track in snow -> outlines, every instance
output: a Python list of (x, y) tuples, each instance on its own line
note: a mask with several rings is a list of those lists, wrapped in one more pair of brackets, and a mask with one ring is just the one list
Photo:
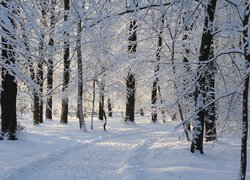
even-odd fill
[[(132, 169), (134, 170), (136, 175), (140, 170), (144, 157), (143, 157), (148, 150), (147, 150), (156, 139), (145, 140), (145, 134), (150, 132), (150, 130), (132, 127), (133, 131), (118, 133), (111, 133), (103, 137), (97, 138), (99, 139), (90, 140), (86, 143), (81, 144), (69, 147), (69, 148), (50, 153), (47, 154), (33, 162), (29, 163), (24, 166), (15, 169), (5, 176), (5, 180), (18, 180), (21, 178), (27, 180), (42, 180), (46, 179), (50, 180), (65, 179), (70, 179), (74, 180), (79, 179), (120, 179), (121, 175), (126, 176), (126, 172)], [(133, 177), (137, 179), (138, 175)]]
[[(17, 152), (10, 160), (16, 159), (17, 164), (10, 163), (7, 168), (2, 165), (5, 169), (0, 170), (0, 179), (7, 180), (60, 180), (105, 179), (109, 180), (112, 179), (135, 180), (139, 179), (148, 180), (154, 179), (185, 180), (193, 180), (208, 179), (219, 180), (223, 178), (229, 180), (237, 179), (238, 173), (237, 169), (239, 161), (239, 145), (236, 140), (231, 139), (230, 143), (222, 143), (218, 144), (212, 149), (213, 145), (205, 143), (206, 154), (202, 155), (189, 153), (189, 143), (184, 141), (180, 141), (178, 132), (173, 132), (175, 122), (170, 122), (166, 124), (153, 124), (142, 121), (135, 125), (121, 125), (120, 122), (114, 119), (108, 126), (108, 132), (104, 132), (99, 129), (85, 133), (77, 131), (78, 121), (71, 125), (65, 126), (58, 125), (54, 122), (48, 123), (40, 127), (32, 127), (28, 131), (33, 133), (27, 135), (32, 136), (31, 142), (20, 142), (15, 145), (12, 152), (5, 155), (13, 155), (13, 152)], [(19, 157), (23, 161), (18, 162), (18, 149), (14, 149), (16, 147), (23, 147), (21, 154), (28, 157)], [(37, 150), (29, 151), (27, 144), (29, 144)], [(10, 149), (14, 144), (7, 142)], [(52, 146), (43, 148), (43, 146), (48, 145), (52, 142)], [(31, 158), (26, 156), (30, 151)], [(101, 129), (101, 121), (99, 126)]]

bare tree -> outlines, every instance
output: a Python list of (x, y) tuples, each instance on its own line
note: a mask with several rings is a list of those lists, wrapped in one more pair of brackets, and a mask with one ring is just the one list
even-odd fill
[[(134, 122), (135, 101), (135, 76), (134, 72), (130, 69), (126, 78), (126, 89), (127, 93), (126, 97), (127, 97), (126, 105), (125, 122), (130, 121), (130, 122)], [(129, 36), (128, 40), (129, 42), (128, 49), (128, 53), (131, 58), (134, 58), (134, 54), (136, 53), (137, 43), (137, 22), (135, 19), (131, 19), (133, 20), (130, 20), (129, 32)], [(133, 7), (134, 11), (137, 7), (138, 9), (138, 2), (137, 0), (133, 0), (131, 7)]]
[[(155, 80), (153, 81), (153, 85), (151, 95), (152, 112), (151, 114), (152, 122), (156, 122), (158, 120), (157, 115), (157, 94), (159, 77), (158, 72), (159, 74), (160, 66), (158, 62), (157, 61), (156, 66), (154, 72)], [(158, 32), (158, 36), (156, 54), (156, 60), (159, 61), (160, 61), (161, 58), (162, 42), (163, 41), (162, 36), (164, 24), (164, 15), (162, 15), (161, 20), (160, 27)]]
[(77, 52), (78, 76), (78, 88), (77, 105), (78, 113), (79, 117), (79, 121), (80, 129), (84, 130), (85, 131), (87, 130), (84, 118), (83, 107), (83, 97), (82, 99), (83, 93), (83, 81), (82, 58), (82, 54), (81, 47), (82, 49), (81, 42), (81, 34), (82, 30), (81, 23), (81, 19), (79, 19), (79, 21), (77, 25)]
[(195, 93), (195, 97), (196, 109), (198, 113), (195, 118), (194, 120), (193, 127), (193, 137), (191, 147), (191, 152), (200, 151), (198, 152), (203, 153), (203, 138), (204, 128), (205, 110), (202, 110), (203, 106), (204, 106), (206, 97), (205, 93), (206, 81), (204, 66), (204, 61), (208, 61), (210, 57), (212, 41), (213, 40), (213, 36), (211, 27), (213, 23), (214, 19), (215, 12), (217, 0), (210, 0), (207, 5), (206, 7), (205, 14), (205, 19), (202, 37), (200, 49), (199, 61), (199, 65), (197, 75), (197, 83)]
[[(99, 107), (98, 118), (99, 120), (103, 120), (104, 118), (104, 110), (103, 112), (104, 106), (104, 92), (105, 88), (104, 77), (100, 77), (102, 78), (98, 84), (99, 86)], [(103, 70), (103, 67), (102, 68)]]
[(53, 80), (53, 57), (54, 39), (55, 23), (55, 10), (56, 0), (51, 0), (50, 5), (50, 26), (49, 41), (49, 45), (50, 49), (49, 52), (49, 56), (47, 69), (47, 96), (46, 115), (46, 119), (52, 119), (52, 114), (53, 102), (52, 98)]
[(14, 9), (11, 4), (9, 0), (6, 1), (1, 3), (0, 7), (5, 9), (6, 12), (8, 12), (7, 16), (8, 20), (4, 20), (0, 18), (2, 22), (4, 25), (4, 27), (2, 26), (4, 33), (4, 35), (2, 35), (2, 59), (5, 63), (7, 67), (2, 67), (2, 82), (1, 103), (2, 113), (1, 120), (2, 118), (1, 133), (1, 139), (5, 137), (6, 135), (9, 140), (15, 140), (17, 139), (16, 134), (17, 126), (16, 107), (17, 87), (17, 83), (15, 77), (15, 73), (11, 67), (16, 64), (15, 63), (16, 59), (15, 54), (15, 51), (12, 50), (15, 48), (13, 44), (14, 40), (13, 33), (15, 30), (15, 24), (13, 18), (9, 15), (15, 14), (15, 12), (9, 12), (9, 9)]
[(111, 117), (112, 117), (112, 103), (110, 97), (109, 97), (107, 101), (108, 107), (108, 116)]
[(240, 174), (240, 178), (241, 180), (245, 180), (246, 176), (247, 160), (247, 149), (248, 129), (248, 100), (249, 82), (249, 78), (250, 58), (250, 45), (249, 34), (250, 28), (249, 24), (250, 16), (250, 10), (249, 5), (250, 7), (250, 2), (247, 0), (245, 0), (243, 5), (244, 7), (242, 23), (243, 27), (243, 38), (244, 54), (246, 70), (246, 75), (244, 81), (243, 99), (242, 104), (243, 109), (242, 112), (242, 131), (241, 150), (241, 157)]
[[(62, 93), (64, 93), (67, 88), (68, 88), (70, 75), (70, 51), (69, 38), (69, 34), (68, 30), (65, 29), (64, 33), (65, 37), (64, 46), (64, 63), (63, 78), (63, 82)], [(62, 105), (60, 123), (63, 124), (67, 124), (68, 122), (68, 97), (63, 97), (62, 101)], [(67, 22), (69, 14), (70, 5), (70, 1), (68, 0), (64, 0), (64, 22)]]

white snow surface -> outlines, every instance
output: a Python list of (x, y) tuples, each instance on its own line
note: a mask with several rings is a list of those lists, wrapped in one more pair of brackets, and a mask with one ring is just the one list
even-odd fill
[[(18, 141), (7, 141), (5, 140), (0, 142), (0, 180), (63, 180), (102, 179), (113, 180), (111, 179), (134, 180), (162, 180), (207, 180), (235, 180), (239, 177), (240, 154), (240, 134), (228, 135), (220, 139), (214, 143), (205, 143), (204, 148), (205, 154), (194, 153), (190, 153), (190, 142), (185, 141), (184, 136), (181, 130), (175, 131), (174, 128), (178, 122), (170, 121), (164, 124), (158, 123), (154, 124), (150, 123), (150, 117), (136, 117), (136, 124), (125, 124), (121, 123), (121, 117), (117, 117), (109, 118), (106, 133), (102, 129), (103, 121), (95, 120), (94, 125), (94, 129), (87, 132), (79, 131), (78, 119), (70, 118), (68, 125), (60, 125), (58, 120), (46, 120), (43, 124), (33, 127), (31, 118), (25, 117), (20, 120), (25, 129), (21, 134)], [(246, 179), (250, 179), (250, 170), (248, 167)], [(90, 124), (87, 118), (87, 125)]]

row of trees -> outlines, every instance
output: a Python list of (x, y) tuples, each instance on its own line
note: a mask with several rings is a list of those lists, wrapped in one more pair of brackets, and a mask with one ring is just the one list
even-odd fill
[[(1, 65), (1, 103), (2, 113), (1, 138), (16, 139), (17, 122), (16, 113), (16, 102), (28, 105), (32, 104), (33, 124), (43, 123), (43, 118), (52, 119), (54, 109), (60, 104), (61, 108), (60, 123), (64, 124), (68, 123), (69, 105), (75, 102), (80, 128), (86, 131), (86, 127), (84, 119), (84, 111), (91, 111), (91, 129), (93, 129), (93, 118), (96, 100), (99, 106), (99, 119), (106, 119), (105, 106), (105, 98), (108, 102), (108, 112), (112, 114), (112, 103), (125, 109), (125, 122), (135, 122), (134, 114), (136, 110), (150, 112), (153, 123), (161, 119), (164, 123), (168, 114), (178, 117), (181, 121), (179, 125), (183, 127), (187, 140), (191, 140), (191, 152), (198, 151), (203, 154), (204, 133), (206, 142), (216, 140), (218, 131), (225, 131), (227, 126), (241, 124), (242, 135), (241, 158), (241, 179), (245, 178), (246, 170), (248, 119), (248, 99), (250, 48), (249, 43), (249, 31), (250, 2), (246, 0), (237, 1), (223, 0), (202, 0), (144, 1), (140, 0), (120, 1), (102, 0), (98, 1), (56, 0), (27, 0), (23, 1), (15, 0), (2, 0), (0, 5)], [(22, 97), (27, 97), (26, 101), (22, 102)], [(100, 98), (95, 98), (98, 92)]]

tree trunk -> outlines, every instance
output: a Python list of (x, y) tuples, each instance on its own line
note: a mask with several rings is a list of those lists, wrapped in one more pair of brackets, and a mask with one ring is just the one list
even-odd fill
[[(69, 35), (68, 30), (65, 30), (64, 35), (65, 35), (64, 48), (64, 63), (63, 78), (63, 82), (62, 93), (64, 93), (68, 87), (69, 83), (70, 73), (70, 52), (69, 39)], [(62, 124), (67, 124), (68, 122), (68, 97), (65, 95), (62, 100), (62, 106), (60, 122)], [(64, 17), (64, 22), (67, 22), (68, 18), (69, 8), (69, 0), (64, 0), (64, 8), (65, 12)]]
[(158, 78), (157, 76), (153, 82), (153, 87), (151, 93), (151, 107), (152, 111), (151, 116), (152, 122), (156, 122), (157, 120), (157, 102), (156, 104), (157, 100), (157, 86)]
[(162, 37), (164, 22), (164, 15), (162, 15), (161, 20), (160, 28), (158, 34), (157, 48), (156, 53), (156, 58), (157, 62), (156, 67), (154, 72), (155, 80), (153, 82), (153, 86), (151, 94), (151, 102), (152, 112), (151, 114), (152, 122), (156, 123), (155, 122), (158, 120), (157, 115), (157, 93), (158, 83), (159, 79), (158, 74), (160, 66), (159, 67), (158, 60), (159, 62), (161, 58), (162, 42)]
[(161, 93), (161, 89), (159, 85), (158, 86), (157, 90), (158, 89), (159, 98), (161, 103), (161, 109), (160, 107), (161, 111), (162, 117), (162, 122), (165, 123), (166, 122), (166, 118), (165, 114), (164, 105)]
[[(212, 141), (216, 140), (217, 135), (216, 134), (216, 108), (215, 103), (212, 103), (210, 106), (205, 109), (205, 140), (208, 141)], [(205, 101), (208, 103), (215, 100), (215, 72), (216, 70), (214, 61), (207, 63), (205, 78), (206, 76), (206, 91), (207, 93)], [(211, 47), (210, 55), (210, 59), (214, 57), (213, 54), (213, 47)]]
[(250, 54), (249, 50), (250, 46), (249, 33), (249, 23), (250, 11), (250, 7), (249, 9), (250, 4), (248, 0), (245, 0), (244, 4), (245, 6), (243, 24), (243, 38), (244, 50), (244, 54), (246, 66), (247, 73), (246, 76), (244, 83), (243, 97), (243, 101), (242, 103), (243, 109), (242, 114), (243, 112), (242, 119), (242, 130), (241, 149), (241, 155), (240, 174), (240, 178), (238, 179), (245, 180), (246, 176), (247, 162), (247, 150), (248, 130), (248, 100), (249, 82), (249, 78), (250, 58)]
[[(248, 130), (248, 99), (249, 81), (249, 76), (248, 74), (244, 82), (243, 100), (243, 108), (242, 115), (243, 113), (242, 124), (242, 131), (241, 148), (241, 156), (240, 173), (240, 178), (241, 180), (245, 180), (246, 175), (247, 159), (247, 148)], [(250, 62), (250, 58), (248, 62), (249, 64)]]
[[(39, 75), (38, 74), (39, 84), (39, 88), (41, 95), (41, 97), (39, 103), (39, 122), (42, 123), (43, 123), (43, 85), (44, 80), (43, 73), (44, 75), (43, 70), (43, 64), (45, 56), (44, 50), (45, 36), (43, 30), (42, 31), (42, 38), (43, 38), (40, 43), (40, 49), (39, 47), (40, 51), (41, 61), (40, 61), (38, 66), (40, 65), (40, 67), (38, 67), (38, 73)], [(42, 20), (43, 22), (46, 18), (46, 10), (47, 4), (44, 0), (42, 3)]]
[[(44, 44), (45, 38), (43, 30), (41, 30), (41, 35), (42, 39), (40, 39), (39, 50), (39, 54), (40, 58), (38, 61), (36, 78), (36, 82), (39, 87), (39, 93), (35, 93), (34, 98), (34, 108), (37, 108), (35, 109), (34, 110), (34, 124), (43, 123), (43, 98), (42, 100), (43, 92), (43, 69), (44, 53)], [(42, 21), (44, 21), (46, 17), (46, 9), (45, 11), (46, 4), (43, 0), (41, 3), (42, 12)], [(40, 98), (39, 96), (40, 94)]]
[(79, 117), (79, 121), (80, 129), (87, 131), (87, 130), (84, 118), (82, 96), (83, 96), (83, 80), (82, 63), (82, 59), (81, 42), (81, 20), (79, 20), (77, 27), (77, 51), (78, 69), (78, 92), (77, 105)]
[(129, 72), (127, 77), (126, 80), (127, 96), (126, 108), (125, 121), (126, 122), (131, 121), (129, 122), (134, 122), (134, 118), (135, 102), (135, 81), (134, 74), (130, 72)]
[(40, 63), (39, 61), (38, 68), (38, 72), (37, 76), (39, 88), (39, 90), (41, 97), (39, 99), (39, 105), (37, 106), (39, 106), (38, 110), (39, 108), (39, 123), (43, 123), (43, 102), (42, 98), (43, 94), (43, 64), (42, 59)]
[(109, 97), (107, 101), (108, 101), (108, 116), (111, 117), (112, 117), (112, 106), (111, 99)]
[[(17, 88), (17, 84), (15, 80), (15, 77), (3, 67), (2, 70), (2, 86), (3, 90), (1, 93), (1, 98), (2, 118), (1, 116), (2, 122), (2, 128), (1, 130), (3, 134), (3, 138), (6, 134), (9, 140), (13, 140), (17, 139), (16, 136), (17, 121), (16, 114), (16, 104)], [(6, 64), (10, 65), (15, 62), (15, 56), (13, 52), (10, 52), (12, 49), (11, 45), (6, 45), (5, 42), (7, 42), (3, 37), (2, 39), (2, 44), (5, 50), (2, 50), (2, 55), (4, 59), (11, 59), (6, 61)]]
[(55, 19), (55, 10), (56, 0), (51, 0), (51, 9), (50, 14), (51, 12), (50, 21), (50, 31), (51, 31), (49, 36), (49, 44), (50, 50), (48, 62), (48, 65), (47, 70), (48, 68), (47, 77), (47, 97), (46, 114), (46, 119), (52, 120), (52, 112), (53, 102), (52, 98), (53, 80), (53, 52), (52, 52), (54, 45), (54, 40), (53, 35), (54, 37)]
[[(5, 137), (6, 135), (9, 140), (15, 140), (17, 139), (16, 134), (17, 125), (16, 108), (17, 88), (17, 84), (15, 78), (12, 73), (15, 73), (13, 72), (9, 72), (6, 68), (2, 67), (2, 89), (3, 89), (1, 93), (1, 108), (2, 112), (1, 119), (2, 120), (1, 129), (2, 133), (1, 133), (3, 137), (1, 139)], [(13, 50), (12, 40), (10, 39), (9, 41), (9, 38), (14, 38), (12, 37), (3, 37), (2, 35), (2, 48), (3, 46), (2, 55), (2, 60), (5, 61), (6, 66), (11, 66), (16, 63), (15, 62), (15, 54)], [(1, 5), (7, 9), (9, 1), (5, 1), (7, 2), (2, 2)], [(13, 28), (15, 28), (13, 20), (9, 17), (10, 20), (12, 24)], [(7, 33), (5, 34), (9, 34), (9, 30), (3, 28), (3, 30)]]
[(40, 105), (41, 94), (40, 93), (42, 92), (42, 88), (41, 88), (43, 84), (42, 82), (43, 70), (42, 71), (43, 64), (40, 59), (37, 66), (37, 71), (35, 77), (35, 81), (39, 88), (39, 92), (34, 91), (34, 97), (33, 101), (34, 105), (33, 110), (33, 124), (36, 125), (40, 123), (42, 123), (41, 120), (41, 116), (40, 116), (42, 108), (41, 110)]
[(100, 84), (100, 94), (99, 105), (99, 109), (98, 118), (99, 120), (103, 120), (104, 116), (104, 111), (101, 109), (104, 109), (104, 91), (105, 85), (102, 81)]
[(33, 102), (34, 103), (33, 106), (34, 106), (33, 109), (33, 124), (36, 125), (40, 123), (39, 116), (39, 96), (38, 92), (34, 92), (34, 95), (33, 99), (34, 97)]
[(105, 120), (103, 125), (104, 131), (106, 131), (107, 119), (105, 111), (103, 107), (104, 106), (100, 106), (100, 110), (102, 111), (104, 119)]
[[(184, 51), (185, 53), (183, 57), (184, 69), (185, 73), (190, 73), (191, 69), (188, 63), (189, 63), (188, 56), (189, 58), (190, 50), (190, 44), (185, 41), (191, 40), (190, 39), (188, 34), (193, 28), (193, 24), (189, 25), (191, 26), (185, 25), (184, 30), (184, 34), (183, 39), (182, 39), (184, 44), (183, 45)], [(193, 99), (192, 96), (193, 92), (185, 94), (184, 97), (185, 100), (184, 103), (185, 108), (186, 106), (187, 112), (190, 112), (190, 103), (193, 103)], [(191, 132), (191, 127), (189, 122), (188, 122), (184, 124), (184, 131), (186, 134), (187, 135)], [(183, 81), (184, 93), (188, 84), (189, 79), (186, 77), (185, 76)], [(192, 102), (190, 102), (190, 100), (192, 97)], [(187, 140), (188, 138), (189, 140), (189, 136), (187, 136)], [(185, 20), (184, 23), (186, 23)]]
[(201, 62), (201, 64), (199, 64), (197, 76), (197, 83), (195, 93), (195, 100), (196, 110), (198, 113), (195, 118), (194, 120), (193, 131), (193, 137), (190, 151), (194, 153), (197, 149), (202, 155), (203, 151), (203, 141), (204, 125), (205, 111), (200, 109), (203, 107), (206, 98), (205, 91), (206, 84), (205, 77), (206, 72), (204, 71), (202, 67), (203, 67), (202, 62), (209, 60), (211, 51), (211, 48), (213, 36), (211, 32), (212, 26), (211, 28), (212, 23), (213, 23), (217, 0), (210, 0), (206, 8), (206, 13), (203, 31), (200, 50), (199, 62)]
[(96, 77), (93, 81), (93, 91), (92, 104), (91, 119), (91, 128), (93, 131), (93, 117), (95, 109), (95, 103), (96, 89), (95, 91)]
[[(127, 97), (126, 105), (125, 122), (130, 121), (130, 122), (134, 122), (135, 101), (135, 74), (129, 70), (126, 80), (126, 89), (127, 93), (126, 97)], [(133, 55), (135, 54), (137, 46), (137, 31), (136, 33), (137, 27), (136, 20), (132, 20), (130, 21), (129, 34), (129, 39), (128, 54), (133, 56), (131, 57), (134, 58)], [(138, 2), (136, 5), (137, 8), (138, 4)]]

